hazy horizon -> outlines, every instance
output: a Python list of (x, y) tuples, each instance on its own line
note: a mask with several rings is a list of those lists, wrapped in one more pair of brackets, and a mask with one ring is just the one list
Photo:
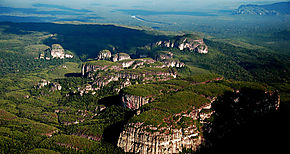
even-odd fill
[(217, 1), (213, 0), (206, 0), (202, 1), (194, 0), (157, 0), (159, 1), (153, 0), (138, 0), (140, 1), (132, 0), (121, 0), (117, 1), (109, 0), (97, 0), (99, 1), (91, 0), (81, 0), (83, 1), (75, 0), (49, 0), (51, 1), (43, 0), (0, 0), (0, 6), (5, 7), (9, 7), (26, 8), (35, 7), (34, 4), (43, 4), (58, 5), (73, 8), (84, 9), (88, 9), (93, 11), (97, 11), (102, 8), (110, 8), (133, 9), (142, 9), (153, 10), (157, 9), (161, 11), (167, 10), (178, 11), (188, 11), (192, 10), (203, 11), (208, 11), (222, 9), (233, 9), (237, 7), (242, 4), (266, 4), (278, 2), (285, 2), (282, 0), (257, 0), (253, 1), (249, 0), (221, 0)]

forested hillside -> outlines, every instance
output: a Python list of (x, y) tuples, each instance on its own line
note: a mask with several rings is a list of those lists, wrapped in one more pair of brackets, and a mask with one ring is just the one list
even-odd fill
[[(241, 131), (238, 127), (251, 131), (247, 126), (261, 119), (263, 127), (268, 123), (275, 123), (265, 130), (274, 129), (278, 131), (283, 125), (279, 122), (284, 120), (289, 110), (290, 95), (289, 74), (289, 54), (276, 49), (278, 45), (274, 41), (273, 48), (261, 43), (251, 44), (238, 40), (220, 39), (191, 32), (185, 35), (184, 32), (168, 32), (112, 25), (82, 24), (30, 23), (7, 23), (1, 22), (0, 27), (0, 143), (1, 153), (114, 153), (159, 151), (152, 145), (176, 141), (177, 148), (173, 149), (169, 143), (164, 152), (194, 152), (202, 147), (200, 152), (206, 151), (208, 146), (212, 145), (217, 149), (225, 147), (221, 143), (227, 143)], [(283, 33), (268, 34), (271, 39), (276, 36), (288, 43), (289, 33)], [(155, 138), (157, 133), (159, 138), (147, 144), (146, 138)], [(224, 140), (210, 136), (220, 134)], [(179, 138), (185, 138), (185, 141), (179, 142)], [(139, 136), (129, 136), (138, 132)], [(249, 137), (246, 132), (243, 140)], [(269, 139), (277, 139), (274, 135)], [(269, 116), (269, 121), (263, 118)], [(238, 115), (232, 116), (233, 112)], [(254, 129), (255, 133), (260, 132)]]

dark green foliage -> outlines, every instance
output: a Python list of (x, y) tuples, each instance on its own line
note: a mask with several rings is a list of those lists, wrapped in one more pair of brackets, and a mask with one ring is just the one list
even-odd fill
[(209, 83), (207, 84), (200, 84), (194, 85), (187, 87), (188, 90), (193, 91), (199, 94), (201, 94), (207, 96), (216, 97), (214, 96), (219, 96), (223, 95), (225, 91), (231, 91), (232, 89), (232, 88), (225, 86), (219, 83)]
[[(108, 49), (112, 51), (112, 47), (114, 47), (119, 51), (125, 51), (131, 48), (136, 47), (143, 46), (148, 44), (165, 38), (164, 36), (160, 36), (148, 34), (144, 31), (143, 31), (110, 25), (89, 25), (91, 24), (83, 25), (61, 24), (55, 24), (47, 23), (43, 24), (37, 23), (28, 23), (24, 24), (8, 23), (4, 24), (9, 26), (5, 31), (5, 33), (12, 34), (21, 34), (21, 31), (32, 31), (47, 32), (51, 34), (56, 34), (56, 36), (49, 39), (45, 40), (45, 44), (49, 45), (57, 43), (62, 45), (66, 49), (72, 51), (81, 57), (82, 54), (87, 55), (90, 57), (96, 57), (98, 52), (104, 49)], [(79, 37), (83, 35), (85, 37)], [(84, 50), (87, 53), (83, 53)]]
[(104, 143), (97, 142), (84, 138), (78, 136), (70, 135), (58, 135), (47, 139), (40, 143), (40, 147), (51, 149), (53, 149), (62, 153), (77, 153), (86, 151), (86, 153), (120, 153), (120, 151), (112, 146), (108, 144)]
[[(1, 23), (0, 48), (1, 75), (0, 82), (0, 140), (1, 153), (120, 153), (120, 150), (115, 148), (120, 133), (124, 125), (130, 122), (144, 122), (145, 125), (163, 126), (172, 126), (176, 128), (185, 128), (193, 124), (200, 130), (203, 126), (198, 122), (186, 117), (174, 116), (176, 114), (183, 112), (189, 113), (193, 107), (198, 108), (205, 104), (209, 103), (211, 98), (220, 97), (219, 101), (226, 102), (228, 98), (220, 96), (245, 87), (255, 90), (248, 96), (255, 97), (256, 92), (262, 95), (262, 91), (276, 91), (272, 88), (263, 83), (271, 83), (276, 88), (282, 90), (281, 100), (285, 102), (289, 101), (289, 73), (288, 69), (289, 65), (288, 56), (269, 49), (241, 43), (237, 45), (232, 42), (220, 41), (209, 39), (204, 41), (209, 47), (209, 54), (199, 54), (192, 52), (160, 47), (144, 46), (160, 40), (173, 39), (168, 37), (122, 27), (94, 25), (45, 24), (29, 23), (18, 24), (10, 23)], [(161, 62), (148, 65), (144, 68), (138, 68), (134, 70), (130, 68), (119, 71), (101, 71), (95, 72), (95, 76), (100, 75), (107, 76), (117, 73), (135, 74), (161, 72), (177, 72), (177, 78), (166, 81), (142, 81), (143, 77), (132, 81), (133, 86), (123, 88), (122, 93), (150, 98), (151, 103), (144, 105), (141, 109), (141, 114), (133, 117), (134, 112), (123, 108), (120, 104), (120, 98), (115, 89), (120, 87), (119, 81), (115, 81), (97, 91), (93, 96), (90, 92), (80, 97), (78, 89), (94, 82), (90, 79), (80, 76), (81, 63), (75, 55), (75, 59), (65, 60), (45, 60), (33, 59), (41, 53), (50, 54), (44, 51), (53, 43), (61, 44), (65, 49), (73, 52), (85, 61), (88, 57), (95, 58), (98, 52), (104, 49), (110, 49), (113, 53), (124, 52), (135, 58), (143, 54), (153, 58), (165, 51), (170, 51), (174, 54), (174, 58), (186, 63), (186, 67), (180, 68), (155, 68), (149, 66), (159, 66)], [(59, 91), (51, 91), (51, 87), (47, 86), (39, 89), (34, 87), (42, 79), (59, 83), (63, 88)], [(102, 65), (113, 65), (112, 62), (92, 60), (86, 63)], [(287, 41), (287, 32), (272, 34)], [(223, 78), (243, 81), (225, 80), (217, 81)], [(213, 117), (207, 120), (213, 122), (217, 117)], [(233, 117), (236, 113), (229, 113), (228, 117)], [(200, 38), (193, 35), (184, 37)], [(178, 118), (182, 118), (178, 123), (174, 123)], [(249, 82), (244, 81), (258, 81), (262, 83)], [(106, 107), (102, 112), (99, 107)], [(208, 109), (201, 112), (210, 112)], [(146, 84), (133, 84), (146, 82)], [(250, 102), (246, 98), (244, 102)], [(244, 112), (239, 114), (248, 114)]]

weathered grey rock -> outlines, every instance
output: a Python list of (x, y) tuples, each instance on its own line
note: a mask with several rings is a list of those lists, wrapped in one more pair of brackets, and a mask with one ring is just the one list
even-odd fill
[(134, 110), (138, 109), (142, 106), (150, 102), (150, 99), (146, 97), (137, 96), (125, 94), (122, 94), (121, 99), (122, 105), (126, 108), (128, 108)]
[(178, 68), (183, 67), (186, 65), (182, 62), (181, 62), (177, 59), (167, 59), (160, 61), (165, 64), (166, 67), (177, 67)]
[(125, 60), (131, 59), (131, 58), (128, 54), (124, 53), (116, 53), (118, 54), (114, 54), (112, 57), (112, 60), (113, 62)]
[(51, 88), (51, 91), (59, 91), (63, 88), (62, 87), (59, 83), (54, 82), (50, 84)]
[[(167, 125), (166, 127), (147, 125), (142, 122), (128, 123), (123, 130), (120, 135), (117, 146), (121, 148), (126, 152), (139, 153), (144, 154), (151, 153), (149, 154), (158, 153), (180, 153), (184, 149), (191, 149), (195, 152), (202, 145), (206, 143), (210, 145), (212, 138), (220, 138), (231, 132), (231, 130), (244, 123), (247, 119), (251, 119), (257, 117), (276, 111), (279, 107), (280, 103), (280, 98), (277, 92), (265, 91), (255, 91), (259, 94), (257, 98), (253, 98), (255, 90), (249, 91), (246, 89), (241, 92), (237, 91), (220, 98), (215, 102), (216, 98), (212, 98), (211, 103), (206, 104), (198, 108), (193, 107), (190, 113), (186, 112), (182, 112), (174, 115), (171, 123), (178, 123), (182, 117), (187, 117), (197, 122), (199, 121), (201, 125), (196, 125), (196, 123), (185, 128), (179, 128), (172, 125)], [(211, 121), (206, 119), (212, 118), (213, 113), (216, 120)], [(215, 103), (214, 108), (212, 108), (212, 103)], [(222, 111), (226, 107), (227, 112)], [(163, 121), (166, 122), (166, 117)], [(223, 101), (219, 102), (221, 98)], [(220, 104), (220, 107), (216, 106)]]
[(208, 48), (206, 44), (205, 45), (204, 40), (196, 37), (193, 37), (189, 35), (185, 35), (185, 36), (175, 38), (174, 40), (163, 41), (159, 41), (155, 43), (155, 46), (157, 46), (171, 48), (177, 48), (182, 51), (186, 49), (190, 51), (195, 51), (195, 52), (204, 54), (208, 53)]
[(52, 58), (56, 58), (63, 59), (65, 58), (65, 55), (63, 47), (59, 44), (53, 44), (50, 51), (51, 53)]
[(100, 54), (98, 54), (96, 59), (99, 60), (110, 60), (112, 56), (110, 51), (108, 50), (103, 50), (98, 53)]
[(51, 92), (52, 91), (59, 91), (63, 88), (62, 87), (59, 83), (55, 82), (51, 82), (44, 79), (40, 79), (42, 80), (34, 87), (38, 89), (39, 89), (43, 88), (47, 86), (49, 86)]
[[(202, 143), (204, 138), (200, 130), (197, 125), (192, 125), (187, 128), (172, 128), (171, 126), (165, 127), (159, 127), (148, 125), (143, 124), (145, 123), (130, 123), (125, 126), (123, 131), (120, 135), (117, 146), (121, 148), (126, 152), (139, 153), (144, 154), (148, 154), (174, 153), (180, 153), (184, 148), (187, 149), (197, 150)], [(189, 117), (193, 120), (200, 119), (200, 111), (204, 108), (202, 107), (198, 109), (193, 108), (192, 112), (188, 113), (180, 113), (173, 116), (180, 117), (174, 122), (180, 121), (182, 117)], [(206, 105), (207, 108), (210, 105)], [(211, 115), (206, 115), (209, 117)]]
[[(53, 44), (51, 48), (50, 49), (50, 53), (52, 57), (52, 58), (61, 59), (68, 58), (72, 58), (75, 57), (71, 54), (66, 54), (64, 49), (63, 48), (60, 44)], [(50, 57), (47, 57), (44, 59), (48, 60), (50, 60)], [(43, 57), (42, 55), (43, 59), (45, 58)]]
[(44, 87), (50, 84), (50, 81), (44, 80), (46, 79), (41, 79), (41, 81), (37, 84), (36, 88), (38, 88), (39, 89)]
[(159, 61), (161, 61), (167, 59), (172, 59), (173, 57), (173, 53), (168, 51), (164, 51), (160, 52), (156, 57), (156, 60)]

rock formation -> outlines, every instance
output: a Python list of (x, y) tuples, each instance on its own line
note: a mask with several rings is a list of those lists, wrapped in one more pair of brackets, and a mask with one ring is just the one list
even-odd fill
[[(63, 48), (60, 44), (53, 44), (50, 50), (50, 54), (52, 57), (53, 58), (60, 59), (69, 58), (73, 58), (73, 55), (69, 54), (66, 54), (64, 49)], [(49, 60), (51, 59), (46, 59)]]
[[(173, 119), (169, 117), (164, 119), (164, 122), (168, 121), (167, 126), (163, 125), (159, 125), (155, 126), (146, 124), (146, 122), (139, 122), (129, 121), (121, 133), (118, 142), (117, 146), (121, 148), (126, 152), (146, 154), (149, 153), (179, 153), (184, 149), (191, 149), (195, 151), (200, 148), (200, 146), (211, 142), (212, 136), (217, 137), (222, 137), (223, 135), (228, 133), (238, 125), (244, 124), (247, 120), (252, 119), (277, 110), (280, 103), (279, 95), (275, 92), (269, 92), (244, 89), (244, 90), (232, 92), (228, 92), (222, 97), (217, 100), (213, 99), (210, 104), (205, 104), (198, 108), (193, 107), (190, 112), (183, 112), (172, 115)], [(183, 122), (185, 117), (190, 124), (185, 126), (181, 125), (181, 128), (175, 125)], [(129, 103), (130, 107), (134, 106)], [(137, 100), (141, 100), (140, 98), (136, 98)], [(253, 96), (257, 94), (257, 97)]]
[[(197, 150), (202, 143), (204, 139), (200, 127), (197, 123), (197, 121), (204, 121), (205, 118), (201, 119), (200, 116), (203, 109), (210, 109), (210, 103), (202, 107), (197, 109), (193, 108), (191, 112), (188, 113), (184, 112), (173, 115), (174, 119), (176, 119), (175, 123), (179, 123), (185, 118), (191, 119), (193, 123), (189, 127), (174, 128), (171, 126), (163, 127), (159, 127), (148, 125), (143, 124), (145, 123), (130, 123), (126, 125), (124, 131), (120, 135), (118, 142), (118, 147), (122, 148), (125, 152), (140, 153), (144, 154), (151, 153), (180, 153), (184, 149), (190, 149)], [(202, 117), (210, 117), (213, 112), (208, 112), (206, 116), (204, 112)]]
[(59, 83), (55, 82), (51, 82), (44, 79), (40, 79), (42, 80), (35, 86), (34, 86), (35, 88), (40, 89), (45, 87), (49, 87), (50, 88), (49, 91), (59, 91), (63, 88), (62, 87)]
[(98, 54), (96, 59), (99, 60), (110, 60), (112, 56), (110, 51), (108, 50), (103, 50), (98, 53), (100, 54)]
[(173, 57), (173, 53), (168, 51), (164, 51), (160, 52), (156, 57), (156, 60), (159, 61), (161, 61), (167, 59), (172, 59)]
[(177, 48), (182, 51), (188, 49), (186, 50), (193, 51), (199, 53), (205, 54), (208, 53), (208, 48), (206, 44), (205, 45), (204, 40), (199, 38), (195, 36), (194, 37), (190, 35), (186, 35), (181, 37), (176, 37), (175, 39), (166, 41), (160, 41), (155, 43), (154, 46), (164, 47), (171, 48)]
[(185, 64), (181, 62), (177, 59), (167, 59), (160, 61), (165, 64), (166, 67), (174, 67), (178, 68), (186, 66), (185, 65)]
[(55, 58), (64, 59), (65, 55), (63, 47), (59, 44), (53, 44), (51, 48), (51, 54), (52, 58)]
[[(136, 72), (128, 70), (125, 70), (108, 75), (107, 73), (105, 76), (101, 74), (95, 77), (92, 77), (94, 76), (89, 74), (88, 77), (90, 77), (94, 80), (93, 85), (95, 85), (100, 88), (102, 88), (110, 83), (110, 82), (115, 81), (120, 81), (121, 79), (130, 80), (138, 80), (142, 82), (149, 81), (165, 81), (171, 79), (176, 78), (176, 72), (168, 68), (169, 69), (164, 69), (161, 71), (147, 71), (145, 70), (141, 72), (136, 73)], [(126, 85), (131, 85), (129, 84), (123, 84)]]
[(121, 99), (122, 105), (126, 108), (130, 108), (128, 109), (134, 110), (138, 109), (142, 106), (152, 101), (149, 98), (145, 97), (130, 95), (126, 94), (122, 94)]
[(132, 58), (127, 54), (125, 53), (116, 53), (118, 54), (114, 54), (112, 57), (112, 61), (114, 62), (119, 61), (130, 59)]

